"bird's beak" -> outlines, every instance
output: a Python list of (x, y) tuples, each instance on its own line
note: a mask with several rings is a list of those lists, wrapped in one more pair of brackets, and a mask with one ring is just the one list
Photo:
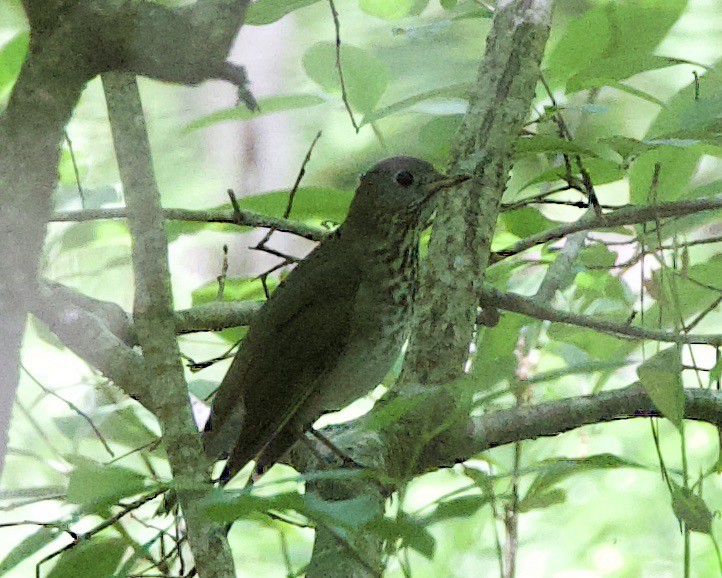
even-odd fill
[(470, 179), (471, 175), (457, 175), (455, 176), (442, 178), (425, 185), (425, 193), (423, 203), (425, 203), (432, 198), (435, 194), (444, 189), (454, 187)]

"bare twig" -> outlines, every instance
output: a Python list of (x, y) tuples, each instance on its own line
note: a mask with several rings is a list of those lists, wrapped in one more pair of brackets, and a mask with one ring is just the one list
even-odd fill
[(527, 237), (498, 252), (497, 255), (502, 258), (514, 255), (540, 244), (559, 239), (578, 231), (601, 229), (639, 224), (663, 218), (690, 215), (695, 213), (722, 209), (722, 196), (674, 202), (660, 203), (654, 206), (634, 207), (627, 207), (597, 216), (593, 219), (586, 221), (579, 221), (562, 225), (556, 228)]
[(328, 0), (332, 15), (334, 24), (335, 32), (336, 62), (336, 67), (338, 72), (340, 85), (342, 93), (342, 98), (345, 107), (348, 113), (353, 127), (356, 133), (358, 133), (360, 128), (355, 118), (348, 99), (347, 91), (344, 79), (341, 58), (340, 19), (333, 0)]
[(72, 142), (68, 134), (67, 130), (65, 130), (64, 135), (68, 148), (70, 155), (77, 187), (81, 202), (81, 205), (84, 209), (86, 206), (86, 199), (84, 191), (82, 186), (78, 167), (76, 159)]
[[(311, 143), (303, 160), (295, 181), (290, 191), (288, 201), (283, 215), (283, 219), (288, 219), (290, 215), (295, 197), (301, 182), (306, 173), (306, 167), (310, 160), (314, 148), (323, 133), (319, 130)], [(277, 229), (272, 226), (263, 238), (256, 246), (257, 249), (263, 249), (272, 235)]]
[(48, 388), (44, 385), (21, 363), (20, 366), (25, 373), (35, 384), (47, 394), (52, 396), (58, 399), (64, 403), (73, 411), (82, 417), (89, 425), (104, 448), (112, 458), (116, 456), (115, 455), (108, 443), (89, 415), (84, 412), (75, 404), (71, 401), (66, 399), (53, 390)]
[[(326, 237), (327, 233), (306, 225), (286, 219), (263, 215), (254, 211), (244, 210), (212, 210), (200, 211), (184, 209), (163, 209), (164, 219), (188, 222), (233, 224), (250, 227), (261, 227), (274, 228), (278, 231), (290, 233), (315, 241), (319, 241)], [(78, 222), (102, 219), (116, 219), (127, 218), (127, 211), (123, 208), (114, 208), (112, 209), (100, 209), (77, 211), (64, 211), (54, 213), (50, 220), (57, 222)]]
[(578, 326), (629, 339), (644, 339), (664, 342), (686, 344), (702, 344), (716, 346), (722, 344), (722, 334), (712, 335), (685, 334), (651, 330), (632, 326), (595, 319), (591, 317), (558, 311), (535, 303), (531, 299), (510, 293), (503, 293), (487, 286), (482, 290), (481, 299), (483, 304), (487, 303), (500, 309), (511, 311), (538, 319)]
[(223, 256), (221, 272), (219, 276), (217, 276), (218, 288), (216, 300), (221, 302), (223, 299), (223, 295), (225, 286), (225, 282), (227, 277), (228, 265), (228, 245), (224, 243), (223, 248)]
[[(38, 562), (36, 566), (36, 577), (40, 578), (40, 570), (42, 565), (47, 562), (78, 545), (81, 542), (89, 540), (94, 536), (103, 530), (113, 525), (127, 515), (148, 503), (163, 493), (167, 491), (167, 486), (159, 486), (136, 500), (126, 505), (122, 506), (121, 510), (114, 515), (103, 520), (100, 524), (81, 534), (75, 534), (68, 529), (64, 530), (72, 535), (73, 541), (65, 546), (51, 553)], [(56, 523), (53, 527), (58, 527)], [(47, 524), (42, 525), (47, 526)]]

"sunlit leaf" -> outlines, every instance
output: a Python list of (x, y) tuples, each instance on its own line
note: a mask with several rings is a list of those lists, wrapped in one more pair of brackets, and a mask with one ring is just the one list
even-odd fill
[(29, 35), (28, 31), (22, 31), (15, 36), (0, 48), (0, 100), (4, 100), (10, 92), (19, 72), (27, 53), (29, 41)]
[(523, 238), (541, 232), (552, 227), (553, 223), (541, 214), (538, 209), (530, 206), (526, 206), (519, 209), (509, 211), (503, 214), (502, 219), (503, 223), (508, 231), (520, 238)]
[(112, 577), (128, 547), (124, 539), (118, 538), (105, 538), (97, 537), (87, 541), (81, 541), (66, 552), (62, 554), (53, 568), (46, 576), (46, 578), (89, 578)]
[(431, 99), (444, 98), (461, 98), (466, 99), (474, 85), (470, 83), (461, 83), (453, 85), (435, 89), (420, 93), (397, 102), (388, 106), (378, 109), (364, 117), (360, 124), (361, 126), (380, 119), (406, 110), (420, 103)]
[(320, 0), (258, 0), (250, 4), (246, 14), (244, 24), (253, 25), (263, 25), (271, 23), (296, 10), (314, 4)]
[(34, 555), (37, 552), (57, 539), (62, 534), (59, 528), (42, 527), (24, 539), (16, 546), (10, 550), (0, 563), (0, 576), (4, 576), (20, 563)]
[[(364, 114), (371, 113), (386, 89), (389, 79), (389, 75), (385, 65), (370, 52), (348, 44), (343, 44), (341, 50), (341, 65), (349, 102), (352, 108)], [(330, 42), (314, 44), (303, 56), (303, 65), (307, 75), (329, 93), (341, 94), (341, 87), (336, 60), (336, 46)]]
[(135, 471), (118, 466), (102, 464), (76, 455), (73, 459), (74, 468), (71, 474), (66, 498), (68, 502), (79, 504), (90, 510), (101, 510), (117, 503), (120, 499), (140, 494), (147, 490), (146, 478)]
[(674, 146), (660, 146), (643, 153), (635, 160), (629, 172), (630, 190), (630, 199), (633, 204), (641, 204), (672, 201), (686, 197), (686, 192), (691, 189), (690, 182), (697, 169), (700, 158), (700, 153), (693, 149)]
[(359, 5), (362, 10), (370, 15), (389, 20), (397, 19), (408, 15), (414, 6), (414, 0), (359, 0)]
[(244, 105), (218, 111), (195, 120), (186, 126), (185, 132), (187, 132), (222, 122), (229, 121), (242, 121), (265, 115), (292, 110), (313, 107), (326, 101), (318, 95), (306, 94), (297, 94), (295, 95), (282, 95), (259, 99), (259, 110), (255, 112), (250, 110)]

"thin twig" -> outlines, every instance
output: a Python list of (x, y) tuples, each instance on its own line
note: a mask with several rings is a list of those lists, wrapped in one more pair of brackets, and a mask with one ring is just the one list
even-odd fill
[(511, 311), (538, 319), (578, 326), (629, 339), (640, 339), (683, 344), (702, 344), (716, 346), (722, 344), (722, 334), (712, 335), (684, 334), (653, 330), (595, 319), (587, 316), (558, 311), (535, 303), (530, 299), (518, 295), (498, 291), (487, 286), (482, 291), (482, 306), (486, 304), (504, 310)]
[(105, 449), (112, 458), (114, 458), (115, 454), (112, 450), (102, 434), (95, 424), (90, 416), (84, 412), (75, 404), (71, 401), (66, 399), (54, 391), (44, 386), (21, 362), (20, 367), (35, 384), (47, 394), (52, 396), (66, 404), (69, 408), (83, 418), (89, 425)]
[(290, 215), (295, 195), (306, 172), (306, 166), (310, 161), (312, 153), (317, 143), (322, 135), (322, 131), (318, 131), (311, 143), (304, 158), (293, 186), (290, 192), (288, 202), (285, 210), (283, 216), (284, 219), (288, 219)]
[(75, 177), (82, 208), (86, 208), (86, 199), (84, 191), (81, 182), (77, 161), (75, 156), (72, 142), (68, 134), (67, 129), (64, 132), (64, 137), (66, 141), (70, 155)]
[[(282, 218), (265, 215), (254, 211), (239, 209), (237, 213), (233, 210), (194, 210), (174, 208), (162, 210), (164, 219), (187, 222), (232, 224), (247, 227), (259, 227), (268, 228), (273, 227), (278, 231), (290, 233), (314, 241), (322, 241), (328, 233), (317, 228)], [(49, 219), (54, 222), (80, 222), (104, 219), (122, 219), (127, 218), (127, 212), (125, 208), (108, 208), (77, 211), (63, 211), (55, 212)]]
[[(290, 191), (288, 201), (283, 215), (283, 219), (288, 219), (290, 215), (295, 197), (301, 182), (306, 173), (306, 166), (310, 161), (313, 150), (316, 144), (322, 135), (322, 131), (318, 131), (311, 143), (304, 158), (294, 183)], [(276, 230), (276, 227), (271, 227), (264, 237), (255, 247), (259, 249), (262, 249)]]
[(328, 0), (332, 15), (334, 24), (335, 32), (336, 63), (342, 95), (342, 99), (345, 107), (348, 113), (353, 127), (356, 133), (360, 132), (360, 128), (356, 121), (348, 99), (347, 89), (345, 84), (341, 60), (340, 19), (333, 0)]
[(228, 245), (224, 243), (223, 248), (223, 256), (221, 272), (219, 276), (217, 276), (218, 288), (216, 299), (218, 301), (222, 301), (225, 286), (225, 282), (227, 277), (228, 265)]
[[(72, 542), (45, 557), (36, 564), (36, 577), (40, 578), (40, 569), (43, 564), (71, 549), (81, 542), (89, 540), (95, 535), (107, 528), (114, 525), (125, 516), (153, 500), (167, 490), (167, 486), (159, 486), (140, 498), (122, 507), (120, 511), (114, 515), (102, 521), (101, 523), (87, 531), (80, 534), (71, 533), (74, 538)], [(65, 531), (70, 533), (70, 529)]]
[(627, 207), (599, 215), (590, 220), (570, 223), (527, 237), (498, 252), (496, 260), (514, 255), (540, 244), (559, 239), (575, 232), (624, 226), (634, 225), (669, 217), (678, 217), (706, 211), (718, 210), (722, 209), (722, 196), (683, 201), (660, 203), (654, 206), (634, 207)]

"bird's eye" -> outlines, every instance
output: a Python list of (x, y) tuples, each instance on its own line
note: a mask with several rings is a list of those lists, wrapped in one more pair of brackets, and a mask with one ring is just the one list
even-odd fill
[(414, 176), (408, 171), (401, 171), (396, 174), (395, 179), (398, 184), (404, 187), (410, 186), (414, 181)]

